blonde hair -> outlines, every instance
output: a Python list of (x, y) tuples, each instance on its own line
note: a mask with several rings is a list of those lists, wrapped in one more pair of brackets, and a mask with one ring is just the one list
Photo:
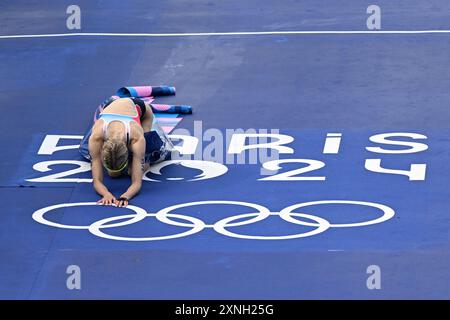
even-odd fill
[(107, 169), (112, 170), (117, 170), (123, 166), (126, 162), (128, 160), (129, 154), (127, 146), (124, 141), (112, 139), (108, 139), (103, 143), (102, 152), (102, 158), (103, 164)]

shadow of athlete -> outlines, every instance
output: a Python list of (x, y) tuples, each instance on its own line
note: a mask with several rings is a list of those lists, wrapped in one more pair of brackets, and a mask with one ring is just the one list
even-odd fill
[[(151, 106), (138, 98), (120, 98), (110, 102), (103, 107), (103, 111), (95, 118), (93, 126), (85, 136), (80, 145), (80, 153), (91, 162), (94, 190), (102, 197), (97, 203), (104, 205), (115, 205), (119, 207), (127, 206), (129, 202), (141, 189), (143, 173), (154, 163), (169, 159), (174, 146), (155, 120)], [(128, 173), (131, 177), (131, 183), (128, 189), (117, 199), (103, 183), (103, 167), (110, 177), (118, 177)]]

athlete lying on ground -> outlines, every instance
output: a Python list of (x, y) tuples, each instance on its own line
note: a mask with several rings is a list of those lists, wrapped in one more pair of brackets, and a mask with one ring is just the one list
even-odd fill
[[(143, 173), (147, 170), (150, 164), (169, 159), (173, 146), (167, 136), (155, 121), (151, 107), (142, 100), (137, 98), (120, 98), (107, 103), (98, 117), (94, 119), (94, 124), (83, 140), (80, 145), (80, 151), (83, 156), (91, 161), (94, 190), (103, 197), (97, 203), (104, 205), (117, 205), (118, 207), (127, 206), (130, 199), (134, 197), (141, 189)], [(118, 177), (128, 172), (131, 177), (131, 186), (117, 199), (103, 183), (103, 167), (110, 177)]]

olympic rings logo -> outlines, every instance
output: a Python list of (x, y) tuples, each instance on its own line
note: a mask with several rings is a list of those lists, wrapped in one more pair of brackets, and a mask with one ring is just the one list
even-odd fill
[[(278, 212), (273, 212), (261, 205), (241, 201), (209, 200), (177, 204), (160, 210), (156, 213), (149, 213), (137, 206), (129, 205), (125, 207), (135, 213), (105, 218), (86, 226), (62, 224), (48, 220), (45, 216), (49, 212), (56, 209), (66, 207), (91, 206), (98, 205), (94, 202), (66, 203), (45, 207), (34, 212), (32, 218), (39, 223), (57, 228), (70, 229), (84, 229), (96, 236), (107, 239), (122, 241), (153, 241), (175, 239), (189, 236), (200, 232), (205, 229), (210, 228), (222, 235), (234, 238), (256, 240), (284, 240), (310, 237), (321, 233), (331, 228), (347, 228), (367, 226), (382, 223), (392, 218), (396, 214), (393, 209), (385, 205), (370, 202), (343, 200), (327, 200), (298, 203), (287, 207)], [(351, 223), (332, 223), (325, 219), (314, 215), (293, 212), (297, 209), (323, 205), (328, 204), (367, 206), (375, 208), (383, 213), (380, 217), (367, 221)], [(139, 237), (129, 237), (117, 236), (106, 233), (105, 229), (117, 228), (137, 223), (149, 217), (153, 217), (165, 224), (180, 227), (189, 228), (188, 230), (180, 233), (162, 236)], [(271, 216), (278, 216), (283, 220), (293, 224), (314, 228), (310, 231), (295, 234), (275, 236), (253, 235), (240, 234), (232, 231), (230, 229), (259, 222)], [(248, 213), (240, 214), (222, 219), (212, 224), (208, 224), (197, 218), (182, 214), (170, 213), (175, 210), (188, 207), (202, 205), (234, 205), (246, 207), (253, 209)], [(173, 219), (183, 220), (182, 222)]]

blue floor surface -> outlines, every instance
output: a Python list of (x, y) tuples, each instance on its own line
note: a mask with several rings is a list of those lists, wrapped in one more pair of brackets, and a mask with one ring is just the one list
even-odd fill
[[(0, 143), (3, 153), (0, 171), (0, 299), (72, 299), (76, 298), (153, 299), (450, 299), (449, 191), (450, 131), (448, 123), (450, 95), (450, 34), (385, 34), (152, 37), (84, 37), (0, 39), (0, 105), (2, 110)], [(77, 168), (73, 161), (84, 161), (73, 148), (47, 155), (38, 153), (46, 135), (83, 135), (91, 120), (93, 108), (123, 85), (161, 85), (175, 85), (178, 94), (162, 101), (192, 105), (195, 113), (186, 117), (177, 128), (192, 131), (202, 121), (203, 133), (210, 128), (224, 134), (227, 129), (274, 129), (293, 138), (291, 154), (280, 154), (280, 159), (311, 159), (323, 162), (326, 166), (299, 176), (325, 177), (324, 181), (264, 181), (260, 164), (225, 164), (228, 172), (210, 179), (188, 182), (202, 171), (173, 164), (148, 177), (162, 182), (144, 181), (141, 193), (130, 203), (152, 214), (174, 205), (202, 201), (223, 201), (174, 209), (173, 213), (186, 216), (171, 217), (179, 226), (160, 222), (151, 216), (132, 224), (100, 229), (107, 235), (126, 238), (158, 237), (187, 232), (195, 217), (207, 225), (202, 231), (184, 237), (155, 241), (120, 241), (92, 234), (86, 227), (105, 218), (131, 214), (132, 210), (91, 206), (64, 207), (46, 212), (44, 218), (64, 226), (86, 226), (77, 230), (40, 224), (31, 217), (36, 210), (54, 205), (98, 201), (98, 196), (87, 181), (46, 182), (31, 180)], [(78, 1), (82, 11), (82, 32), (154, 33), (306, 30), (366, 30), (366, 5), (358, 1), (302, 1), (195, 1), (130, 1)], [(0, 35), (66, 33), (66, 1), (31, 2), (17, 1), (0, 4)], [(441, 0), (426, 1), (381, 1), (383, 30), (450, 29), (450, 4)], [(247, 213), (256, 215), (256, 209), (225, 201), (243, 202), (263, 206), (274, 213), (262, 221), (225, 228), (231, 232), (249, 236), (284, 236), (314, 231), (323, 217), (333, 225), (326, 231), (306, 237), (286, 240), (242, 239), (213, 229), (221, 219)], [(422, 138), (391, 138), (428, 146), (418, 153), (382, 154), (368, 151), (367, 146), (406, 151), (410, 146), (378, 144), (369, 138), (382, 133), (417, 134)], [(412, 181), (406, 175), (379, 173), (365, 169), (366, 159), (381, 159), (381, 167), (406, 171), (413, 165), (426, 166), (424, 178)], [(313, 217), (290, 216), (311, 225), (301, 225), (282, 220), (277, 213), (289, 206), (313, 201), (330, 201), (326, 204), (296, 208), (293, 212)], [(384, 212), (367, 206), (335, 203), (357, 201), (386, 206), (396, 213), (386, 221), (364, 226), (358, 224), (380, 218)], [(71, 265), (79, 266), (82, 273), (82, 290), (68, 290), (66, 268)], [(327, 133), (343, 134), (339, 154), (323, 154)], [(370, 265), (381, 267), (381, 290), (369, 290), (366, 285)], [(127, 186), (127, 178), (107, 182), (117, 194)], [(282, 163), (280, 173), (304, 167), (305, 163)], [(90, 172), (77, 172), (62, 178), (90, 179)], [(47, 172), (37, 171), (35, 164), (56, 161)], [(74, 145), (78, 139), (65, 139), (61, 145)], [(205, 140), (199, 150), (209, 148)]]

